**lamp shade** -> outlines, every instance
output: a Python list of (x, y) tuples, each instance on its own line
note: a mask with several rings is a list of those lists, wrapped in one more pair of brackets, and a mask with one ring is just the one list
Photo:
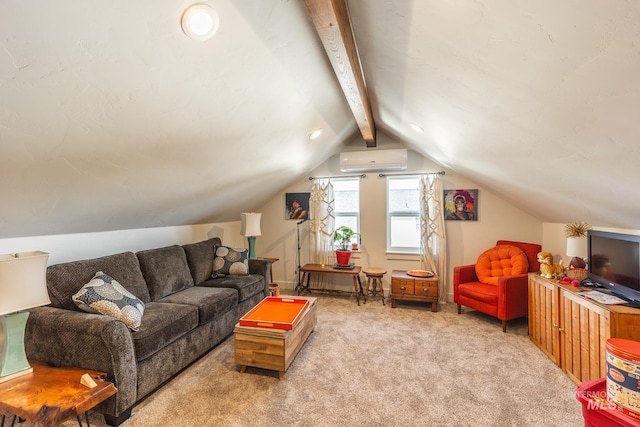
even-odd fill
[(574, 257), (585, 258), (587, 255), (586, 241), (586, 237), (567, 237), (566, 254), (567, 256)]
[(261, 236), (261, 230), (260, 225), (261, 217), (262, 213), (241, 213), (241, 235), (249, 237), (250, 236)]
[(0, 315), (3, 315), (40, 306), (49, 304), (50, 302), (46, 286), (46, 266), (49, 254), (44, 252), (33, 251), (13, 254), (0, 255)]

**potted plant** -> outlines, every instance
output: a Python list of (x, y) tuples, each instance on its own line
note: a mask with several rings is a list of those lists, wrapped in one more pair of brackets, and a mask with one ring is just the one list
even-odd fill
[(335, 230), (334, 235), (334, 240), (337, 244), (336, 255), (336, 261), (338, 266), (350, 266), (351, 249), (350, 251), (352, 238), (357, 236), (359, 244), (361, 239), (360, 234), (355, 232), (354, 230), (347, 226), (342, 225)]

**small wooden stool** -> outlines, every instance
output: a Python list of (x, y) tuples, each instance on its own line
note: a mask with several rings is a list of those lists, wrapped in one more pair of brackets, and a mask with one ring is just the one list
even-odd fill
[[(369, 295), (376, 296), (378, 291), (377, 289), (379, 285), (379, 288), (381, 297), (383, 305), (386, 305), (385, 302), (384, 292), (382, 279), (386, 271), (385, 269), (376, 267), (368, 267), (362, 269), (367, 278), (365, 294), (364, 295), (364, 301), (366, 304), (367, 296)], [(371, 290), (370, 285), (373, 285)]]

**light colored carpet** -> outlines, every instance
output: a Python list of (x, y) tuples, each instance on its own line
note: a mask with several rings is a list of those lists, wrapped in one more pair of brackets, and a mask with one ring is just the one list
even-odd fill
[[(428, 304), (398, 302), (398, 308), (384, 307), (377, 297), (358, 307), (352, 297), (315, 294), (318, 298), (318, 325), (280, 382), (276, 372), (250, 368), (242, 375), (233, 361), (233, 337), (227, 340), (134, 408), (134, 415), (123, 427), (158, 426), (476, 426), (582, 426), (581, 404), (575, 398), (576, 385), (528, 339), (526, 319), (509, 322), (507, 333), (503, 333), (498, 320), (468, 309), (458, 316), (454, 303), (440, 306), (438, 312), (432, 313)], [(104, 420), (97, 414), (91, 414), (91, 425), (104, 426)], [(76, 421), (68, 421), (64, 427), (77, 425)]]

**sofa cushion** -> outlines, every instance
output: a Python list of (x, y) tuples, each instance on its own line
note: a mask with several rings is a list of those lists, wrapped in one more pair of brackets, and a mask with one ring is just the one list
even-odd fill
[(52, 265), (48, 267), (46, 272), (47, 286), (52, 306), (69, 310), (82, 311), (72, 300), (72, 296), (93, 278), (97, 271), (103, 271), (118, 282), (126, 289), (146, 304), (150, 299), (146, 283), (141, 271), (136, 255), (132, 251), (98, 258)]
[(214, 288), (210, 287), (194, 286), (160, 299), (158, 302), (162, 303), (166, 302), (171, 303), (192, 305), (198, 307), (199, 321), (200, 325), (204, 324), (221, 316), (227, 312), (234, 309), (238, 303), (238, 291), (228, 288)]
[(528, 272), (528, 261), (527, 257), (521, 249), (515, 246), (507, 245), (498, 245), (485, 251), (479, 256), (475, 266), (476, 274), (480, 282), (490, 284), (497, 285), (499, 277), (524, 274)]
[(217, 245), (215, 248), (215, 256), (213, 262), (213, 267), (212, 278), (222, 277), (231, 275), (234, 276), (243, 276), (249, 274), (248, 257), (248, 249), (237, 249), (222, 245)]
[(144, 311), (144, 303), (135, 296), (129, 292), (119, 283), (99, 270), (94, 277), (75, 294), (72, 297), (75, 304), (86, 312), (107, 315), (122, 321), (128, 327), (134, 331), (139, 329)]
[(211, 278), (213, 270), (214, 249), (216, 245), (221, 245), (221, 239), (216, 237), (205, 241), (183, 245), (188, 264), (195, 286)]
[(147, 283), (151, 300), (156, 301), (166, 296), (187, 288), (193, 286), (193, 280), (188, 266), (184, 249), (178, 245), (175, 245), (166, 247), (136, 252), (142, 273)]
[(223, 288), (230, 288), (235, 289), (238, 293), (238, 301), (242, 302), (259, 293), (264, 294), (265, 284), (265, 280), (264, 276), (251, 274), (253, 275), (241, 276), (228, 276), (212, 279), (202, 283), (198, 286), (203, 286)]
[(151, 302), (145, 305), (145, 313), (140, 327), (138, 331), (132, 333), (135, 351), (136, 361), (141, 361), (156, 353), (163, 348), (186, 334), (198, 326), (198, 308), (192, 305)]

